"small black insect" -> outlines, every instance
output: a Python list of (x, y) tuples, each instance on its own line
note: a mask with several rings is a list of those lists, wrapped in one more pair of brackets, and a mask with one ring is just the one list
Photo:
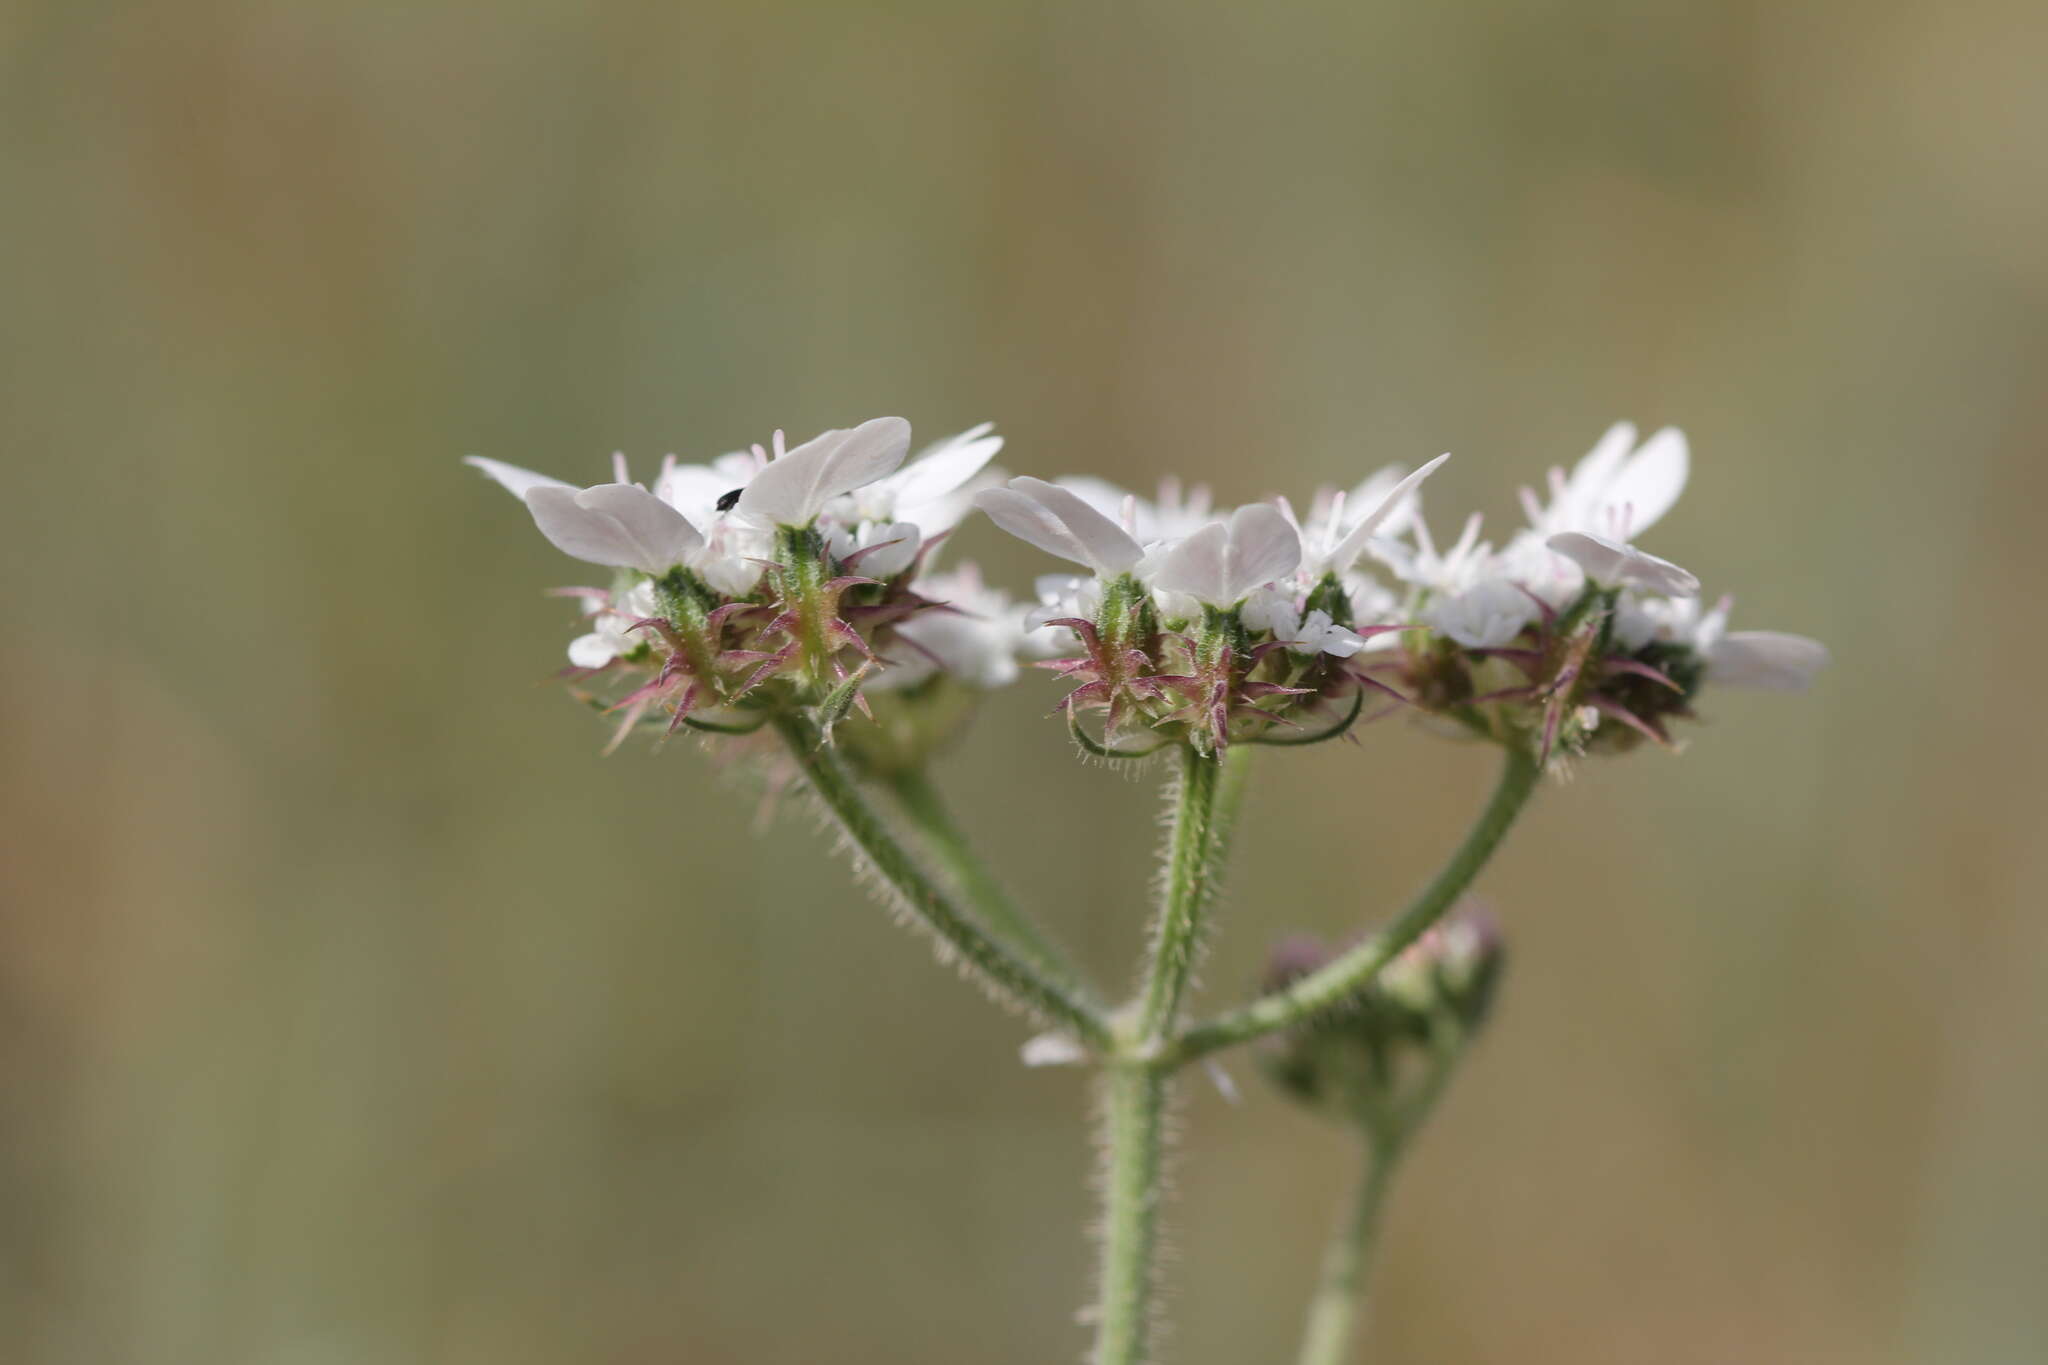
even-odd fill
[(720, 496), (715, 503), (716, 510), (722, 513), (732, 510), (742, 495), (744, 489), (734, 489)]

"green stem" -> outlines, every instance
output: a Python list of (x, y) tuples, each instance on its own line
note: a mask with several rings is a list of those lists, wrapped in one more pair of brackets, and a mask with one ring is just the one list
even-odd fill
[(1141, 1062), (1112, 1062), (1102, 1076), (1105, 1149), (1103, 1239), (1093, 1365), (1142, 1365), (1148, 1358), (1153, 1280), (1152, 1262), (1157, 1236), (1158, 1207), (1162, 1194), (1162, 1120), (1167, 1079), (1162, 1071)]
[(990, 929), (1028, 956), (1044, 973), (1069, 988), (1077, 997), (1094, 1006), (1097, 994), (1063, 952), (1008, 894), (982, 858), (976, 854), (927, 772), (918, 768), (893, 772), (883, 779), (898, 807), (930, 853), (961, 890)]
[(1308, 1311), (1298, 1365), (1341, 1365), (1364, 1309), (1366, 1276), (1378, 1231), (1381, 1211), (1400, 1151), (1400, 1142), (1367, 1141), (1361, 1144), (1365, 1157), (1355, 1193), (1326, 1248), (1316, 1289)]
[(1101, 1277), (1095, 1316), (1097, 1333), (1092, 1365), (1140, 1365), (1148, 1359), (1155, 1252), (1162, 1189), (1163, 1107), (1172, 1067), (1146, 1059), (1170, 1027), (1201, 945), (1203, 917), (1220, 875), (1224, 849), (1242, 803), (1250, 752), (1241, 746), (1219, 759), (1184, 748), (1165, 872), (1165, 888), (1147, 975), (1134, 1018), (1122, 1021), (1120, 1045), (1103, 1071), (1104, 1155)]
[(997, 993), (1093, 1046), (1104, 1047), (1110, 1040), (1101, 1016), (1061, 984), (996, 940), (934, 883), (871, 807), (836, 754), (824, 746), (818, 728), (802, 715), (782, 714), (774, 722), (793, 757), (823, 804), (892, 892), (899, 905), (956, 953)]
[(1363, 1164), (1356, 1193), (1326, 1247), (1315, 1293), (1310, 1303), (1297, 1365), (1342, 1365), (1367, 1304), (1367, 1277), (1379, 1234), (1382, 1213), (1394, 1173), (1409, 1144), (1434, 1109), (1463, 1056), (1469, 1033), (1454, 1024), (1444, 1023), (1444, 1032), (1433, 1042), (1429, 1068), (1411, 1098), (1390, 1113), (1368, 1114), (1363, 1121)]
[(1291, 1026), (1350, 998), (1397, 954), (1437, 921), (1462, 895), (1505, 836), (1538, 784), (1542, 769), (1533, 757), (1518, 748), (1510, 749), (1496, 789), (1474, 826), (1443, 868), (1387, 928), (1284, 989), (1185, 1031), (1166, 1055), (1179, 1063)]
[(1227, 786), (1241, 790), (1242, 771), (1225, 780), (1226, 767), (1240, 769), (1245, 760), (1238, 756), (1242, 748), (1220, 759), (1185, 745), (1181, 750), (1182, 766), (1174, 796), (1174, 814), (1169, 842), (1163, 900), (1156, 928), (1150, 965), (1139, 1005), (1138, 1034), (1141, 1044), (1163, 1039), (1173, 1026), (1184, 990), (1202, 946), (1205, 913), (1220, 873), (1223, 838), (1231, 817), (1231, 803), (1219, 809), (1218, 794)]

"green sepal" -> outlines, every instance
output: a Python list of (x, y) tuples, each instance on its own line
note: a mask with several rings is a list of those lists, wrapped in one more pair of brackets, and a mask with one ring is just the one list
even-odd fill
[(833, 731), (858, 701), (860, 685), (867, 670), (863, 668), (832, 688), (815, 708), (814, 719), (820, 731), (822, 743), (829, 746), (833, 743)]

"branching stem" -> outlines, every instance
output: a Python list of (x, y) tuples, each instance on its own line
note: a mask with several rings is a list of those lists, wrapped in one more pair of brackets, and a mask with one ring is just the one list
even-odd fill
[(1510, 749), (1494, 793), (1471, 830), (1443, 868), (1388, 927), (1286, 988), (1204, 1023), (1192, 1026), (1179, 1036), (1167, 1056), (1179, 1063), (1291, 1026), (1346, 1000), (1452, 907), (1498, 847), (1538, 784), (1542, 769), (1533, 757), (1517, 748)]
[(1063, 951), (1012, 898), (970, 844), (940, 792), (924, 769), (899, 770), (882, 779), (902, 814), (932, 856), (959, 887), (983, 922), (996, 934), (1026, 956), (1048, 976), (1069, 989), (1079, 999), (1094, 1008), (1099, 1002), (1095, 991)]
[(1110, 1039), (1104, 1019), (1069, 987), (1047, 976), (1041, 968), (998, 941), (971, 915), (936, 884), (869, 805), (856, 782), (834, 751), (824, 746), (817, 725), (799, 714), (778, 715), (775, 725), (812, 789), (852, 842), (910, 915), (948, 946), (997, 993), (1093, 1047), (1105, 1047)]

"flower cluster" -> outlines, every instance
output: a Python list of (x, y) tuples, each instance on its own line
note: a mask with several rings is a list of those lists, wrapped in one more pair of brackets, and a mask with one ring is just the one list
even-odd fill
[[(1078, 738), (1097, 754), (1134, 755), (1177, 741), (1214, 751), (1236, 742), (1304, 743), (1344, 732), (1374, 692), (1441, 716), (1474, 733), (1550, 755), (1625, 748), (1644, 737), (1669, 745), (1668, 720), (1686, 715), (1704, 682), (1786, 689), (1801, 688), (1827, 659), (1823, 647), (1798, 635), (1726, 631), (1728, 602), (1703, 608), (1695, 576), (1633, 544), (1676, 502), (1690, 467), (1683, 435), (1667, 428), (1638, 446), (1633, 426), (1615, 426), (1572, 471), (1552, 470), (1545, 495), (1524, 491), (1528, 524), (1496, 551), (1473, 516), (1449, 548), (1440, 548), (1421, 513), (1419, 486), (1447, 456), (1409, 472), (1390, 466), (1348, 492), (1323, 490), (1301, 516), (1284, 497), (1217, 513), (1205, 493), (1169, 487), (1151, 503), (1092, 479), (1015, 479), (974, 499), (1006, 531), (1089, 572), (1040, 580), (1035, 624), (1064, 628), (1074, 649), (1050, 665), (1074, 685), (1062, 705)], [(1080, 727), (1082, 712), (1101, 716), (1099, 739)]]
[[(1078, 739), (1097, 753), (1125, 757), (1181, 740), (1212, 752), (1238, 741), (1295, 742), (1328, 737), (1355, 719), (1369, 685), (1388, 689), (1351, 663), (1376, 635), (1398, 628), (1391, 622), (1360, 621), (1344, 579), (1378, 533), (1409, 513), (1416, 487), (1442, 462), (1442, 457), (1410, 475), (1388, 470), (1352, 492), (1319, 498), (1304, 522), (1285, 501), (1253, 503), (1212, 518), (1204, 491), (1185, 497), (1170, 484), (1154, 504), (1091, 479), (1052, 483), (1021, 477), (974, 499), (1000, 526), (1037, 547), (1090, 570), (1090, 576), (1043, 578), (1034, 623), (1069, 630), (1079, 652), (1049, 665), (1075, 685), (1061, 704)], [(1084, 709), (1104, 713), (1102, 736), (1094, 739), (1079, 724)], [(1310, 715), (1336, 716), (1316, 729)], [(1139, 748), (1119, 747), (1136, 736)]]
[[(900, 418), (880, 418), (787, 448), (782, 440), (693, 466), (669, 458), (649, 487), (633, 482), (620, 458), (612, 482), (582, 488), (481, 457), (470, 461), (524, 501), (543, 534), (566, 554), (616, 571), (609, 586), (562, 589), (584, 605), (584, 631), (569, 645), (570, 673), (622, 719), (621, 735), (640, 724), (750, 730), (781, 706), (816, 709), (828, 730), (855, 709), (892, 736), (884, 747), (915, 758), (945, 736), (974, 694), (1017, 678), (1020, 659), (1038, 654), (1069, 686), (1060, 706), (1076, 739), (1097, 755), (1134, 758), (1179, 743), (1213, 754), (1234, 743), (1301, 744), (1345, 734), (1376, 697), (1546, 758), (1669, 742), (1705, 683), (1797, 689), (1827, 660), (1822, 646), (1796, 635), (1727, 631), (1728, 600), (1705, 606), (1694, 575), (1634, 543), (1675, 504), (1690, 471), (1685, 438), (1669, 428), (1638, 444), (1633, 426), (1618, 423), (1574, 466), (1521, 496), (1527, 522), (1496, 550), (1475, 514), (1445, 547), (1422, 516), (1421, 486), (1448, 456), (1411, 471), (1390, 465), (1348, 490), (1322, 490), (1300, 509), (1283, 497), (1220, 510), (1205, 491), (1167, 483), (1149, 500), (1091, 478), (1003, 478), (988, 467), (1003, 442), (982, 424), (908, 458), (910, 427)], [(935, 568), (932, 552), (974, 506), (1015, 536), (1077, 568), (1038, 580), (1036, 605), (1016, 607), (969, 565)]]
[(779, 707), (818, 707), (830, 722), (855, 707), (872, 716), (866, 689), (908, 690), (942, 675), (972, 689), (1000, 685), (1015, 676), (1023, 632), (1006, 599), (983, 588), (971, 565), (938, 572), (930, 562), (936, 548), (968, 511), (972, 491), (1002, 443), (985, 424), (938, 443), (909, 460), (910, 426), (885, 416), (787, 448), (779, 431), (771, 444), (692, 466), (669, 457), (649, 487), (632, 481), (623, 457), (615, 457), (614, 481), (584, 488), (478, 456), (469, 461), (524, 502), (545, 538), (574, 558), (615, 570), (609, 586), (560, 589), (584, 603), (584, 632), (569, 644), (570, 677), (604, 685), (590, 696), (621, 717), (620, 738), (642, 723), (736, 732), (756, 728)]

